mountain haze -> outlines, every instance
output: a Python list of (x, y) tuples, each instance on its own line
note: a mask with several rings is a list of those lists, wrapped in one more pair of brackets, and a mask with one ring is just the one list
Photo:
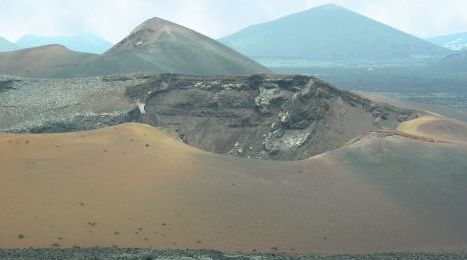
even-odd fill
[(275, 59), (284, 60), (302, 59), (330, 63), (358, 64), (373, 63), (405, 63), (414, 59), (430, 59), (442, 56), (449, 52), (445, 49), (420, 39), (336, 5), (330, 4), (280, 18), (270, 22), (254, 25), (221, 39), (220, 41), (246, 55), (261, 60)]
[(467, 32), (462, 33), (454, 34), (431, 38), (427, 39), (431, 42), (440, 46), (456, 51), (463, 50), (467, 50)]
[(11, 51), (15, 50), (17, 47), (17, 46), (9, 41), (2, 37), (0, 37), (0, 52)]
[(96, 35), (92, 34), (78, 34), (80, 35), (68, 36), (50, 36), (28, 35), (24, 36), (16, 42), (16, 45), (21, 48), (28, 48), (41, 46), (55, 44), (59, 44), (65, 46), (71, 50), (81, 52), (85, 52), (99, 54), (103, 53), (112, 47), (112, 43), (105, 40)]

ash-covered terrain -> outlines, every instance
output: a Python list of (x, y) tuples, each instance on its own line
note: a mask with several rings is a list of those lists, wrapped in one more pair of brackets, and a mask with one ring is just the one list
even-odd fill
[(386, 105), (381, 105), (346, 91), (341, 90), (317, 79), (305, 76), (269, 75), (264, 74), (244, 77), (199, 77), (168, 74), (156, 75), (137, 74), (92, 78), (53, 80), (34, 79), (4, 78), (0, 80), (0, 130), (10, 132), (30, 132), (35, 133), (86, 130), (127, 122), (138, 122), (160, 127), (186, 143), (204, 150), (223, 154), (253, 158), (288, 160), (306, 159), (314, 155), (338, 148), (347, 142), (381, 128), (394, 129), (401, 122), (416, 116), (415, 112)]

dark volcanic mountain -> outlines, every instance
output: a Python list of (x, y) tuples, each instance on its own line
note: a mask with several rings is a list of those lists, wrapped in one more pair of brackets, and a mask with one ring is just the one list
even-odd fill
[(44, 77), (56, 75), (58, 71), (74, 68), (78, 65), (87, 63), (97, 58), (97, 55), (72, 51), (61, 45), (49, 45), (45, 46), (0, 53), (0, 74), (4, 74), (19, 75), (31, 77)]
[(336, 5), (329, 4), (291, 15), (269, 22), (249, 27), (234, 34), (221, 39), (223, 43), (246, 55), (265, 62), (280, 62), (281, 64), (295, 60), (301, 64), (305, 60), (321, 63), (369, 64), (376, 63), (385, 64), (413, 62), (418, 59), (422, 60), (436, 58), (448, 54), (448, 50), (400, 31)]
[(81, 74), (88, 75), (96, 75), (139, 72), (164, 73), (173, 73), (197, 75), (245, 75), (268, 72), (266, 68), (252, 60), (209, 38), (196, 32), (181, 26), (159, 18), (153, 18), (140, 25), (127, 37), (117, 44), (96, 61), (83, 67)]
[(11, 51), (15, 50), (17, 47), (15, 45), (4, 38), (2, 37), (0, 37), (0, 52)]

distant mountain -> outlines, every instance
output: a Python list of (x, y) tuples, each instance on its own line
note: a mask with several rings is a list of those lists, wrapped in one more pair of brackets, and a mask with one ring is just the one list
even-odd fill
[(436, 68), (441, 71), (450, 72), (467, 72), (467, 51), (463, 51), (461, 52), (455, 53), (448, 56), (444, 58), (437, 64), (436, 63)]
[(431, 38), (427, 39), (431, 42), (440, 46), (442, 46), (449, 49), (457, 51), (462, 50), (467, 50), (467, 32), (462, 33), (454, 34)]
[(16, 45), (21, 48), (28, 48), (41, 46), (55, 44), (59, 44), (65, 46), (71, 50), (82, 52), (101, 54), (103, 53), (112, 47), (112, 43), (109, 42), (103, 39), (98, 36), (91, 34), (81, 34), (73, 36), (48, 36), (28, 35), (24, 36), (16, 42)]
[(0, 37), (0, 52), (11, 51), (16, 49), (17, 47), (17, 46), (9, 41), (2, 37)]
[[(7, 74), (36, 77), (64, 77), (108, 75), (112, 74), (145, 72), (150, 73), (169, 73), (199, 75), (247, 75), (270, 72), (267, 68), (218, 42), (196, 32), (181, 26), (159, 18), (154, 18), (147, 21), (138, 27), (127, 37), (102, 55), (71, 51), (63, 45), (49, 45), (10, 52), (0, 53), (0, 74)], [(24, 38), (17, 42), (21, 46), (26, 46), (27, 41), (34, 38)], [(34, 41), (39, 45), (44, 42)]]
[(46, 77), (56, 75), (57, 72), (65, 69), (74, 68), (79, 65), (89, 62), (97, 58), (99, 55), (71, 51), (65, 47), (60, 45), (49, 45), (45, 46), (37, 47), (8, 52), (4, 52), (0, 53), (0, 74), (7, 74), (34, 77)]
[(83, 67), (79, 75), (96, 75), (138, 72), (172, 73), (198, 75), (242, 75), (269, 72), (267, 68), (216, 41), (189, 29), (159, 18), (153, 18), (140, 25), (127, 37), (117, 44), (94, 62)]
[(375, 64), (411, 63), (417, 61), (435, 60), (448, 54), (448, 50), (368, 18), (344, 8), (333, 4), (329, 4), (280, 18), (271, 22), (251, 26), (220, 40), (221, 42), (246, 55), (267, 63), (287, 63), (291, 60), (293, 64), (312, 62), (331, 64), (339, 63), (346, 64)]

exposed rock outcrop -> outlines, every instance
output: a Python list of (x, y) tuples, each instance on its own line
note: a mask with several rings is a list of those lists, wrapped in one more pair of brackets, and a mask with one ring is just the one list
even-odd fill
[(411, 116), (411, 112), (401, 110), (388, 106), (382, 106), (349, 92), (340, 90), (314, 78), (303, 76), (288, 76), (258, 75), (247, 77), (193, 77), (164, 75), (137, 86), (128, 88), (127, 96), (136, 102), (145, 102), (145, 113), (140, 113), (135, 120), (167, 129), (189, 144), (213, 152), (245, 157), (268, 159), (291, 160), (304, 159), (317, 154), (338, 148), (351, 139), (382, 127), (394, 128), (399, 121), (405, 120)]
[(144, 123), (163, 128), (185, 143), (212, 152), (244, 157), (283, 160), (295, 160), (302, 159), (340, 147), (347, 141), (383, 127), (394, 129), (399, 122), (409, 119), (414, 114), (410, 111), (377, 104), (359, 96), (333, 87), (317, 79), (305, 76), (259, 75), (240, 77), (200, 77), (169, 74), (153, 75), (138, 74), (91, 78), (60, 80), (6, 79), (0, 80), (0, 130), (19, 132), (61, 132), (90, 129), (131, 121)]

